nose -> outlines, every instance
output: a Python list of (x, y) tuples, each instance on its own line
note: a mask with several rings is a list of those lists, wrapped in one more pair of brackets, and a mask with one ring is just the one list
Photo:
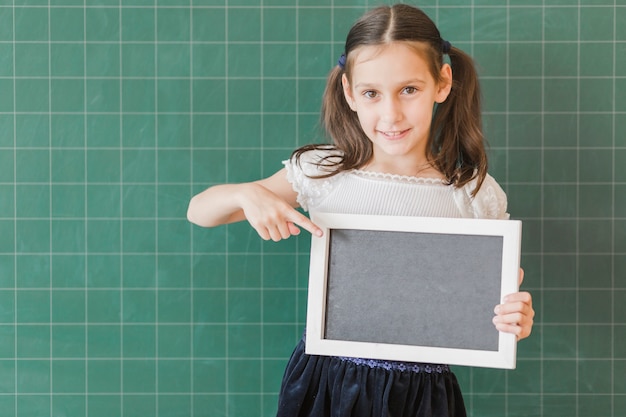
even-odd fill
[(388, 97), (382, 102), (381, 119), (382, 121), (391, 125), (401, 120), (403, 116), (401, 104), (398, 98), (394, 97)]

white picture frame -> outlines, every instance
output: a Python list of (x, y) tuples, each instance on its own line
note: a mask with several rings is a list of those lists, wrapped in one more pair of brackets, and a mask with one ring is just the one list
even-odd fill
[(516, 365), (516, 335), (498, 332), (492, 322), (494, 308), (505, 295), (518, 291), (522, 221), (474, 219), (355, 215), (324, 213), (311, 213), (311, 220), (323, 230), (323, 237), (312, 237), (310, 264), (306, 329), (306, 353), (311, 354), (441, 364), (513, 369)]

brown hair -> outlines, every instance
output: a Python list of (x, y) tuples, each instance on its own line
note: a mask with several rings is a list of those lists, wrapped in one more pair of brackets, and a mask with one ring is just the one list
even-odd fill
[[(335, 149), (340, 151), (339, 157), (329, 158), (322, 163), (329, 171), (321, 177), (328, 177), (340, 172), (360, 168), (369, 162), (374, 154), (372, 144), (362, 129), (356, 113), (350, 109), (344, 96), (341, 79), (344, 72), (349, 80), (356, 48), (364, 46), (378, 45), (382, 46), (394, 42), (403, 42), (415, 46), (427, 63), (434, 80), (440, 82), (440, 70), (444, 62), (444, 42), (434, 22), (420, 9), (404, 4), (397, 4), (392, 6), (380, 6), (368, 12), (353, 25), (347, 36), (344, 52), (346, 58), (345, 67), (337, 65), (330, 72), (323, 98), (321, 113), (321, 122), (333, 145), (307, 145), (294, 151), (293, 156), (298, 160), (303, 153), (315, 149)], [(487, 160), (482, 130), (479, 82), (472, 58), (461, 50), (448, 45), (447, 52), (453, 72), (453, 82), (449, 96), (444, 102), (436, 105), (427, 146), (427, 158), (446, 178), (449, 184), (460, 187), (477, 178), (477, 184), (473, 194), (478, 191), (487, 173)]]

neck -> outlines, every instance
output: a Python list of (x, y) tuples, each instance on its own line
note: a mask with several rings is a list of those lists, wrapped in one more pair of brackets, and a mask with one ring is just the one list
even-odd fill
[(442, 178), (442, 174), (427, 160), (423, 160), (419, 162), (412, 162), (402, 163), (402, 161), (396, 160), (392, 160), (388, 161), (372, 161), (362, 168), (367, 171), (380, 172), (397, 175), (413, 177), (425, 177)]

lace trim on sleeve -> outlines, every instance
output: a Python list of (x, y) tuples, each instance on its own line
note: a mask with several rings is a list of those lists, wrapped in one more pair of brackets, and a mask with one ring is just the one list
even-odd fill
[(319, 205), (324, 198), (332, 191), (333, 180), (339, 175), (328, 178), (312, 178), (322, 173), (321, 168), (315, 163), (328, 155), (328, 151), (311, 151), (301, 155), (299, 163), (293, 158), (283, 162), (287, 172), (287, 179), (292, 185), (293, 189), (297, 192), (297, 196), (296, 200), (300, 206), (307, 211), (312, 207)]
[(475, 180), (469, 183), (455, 192), (455, 200), (463, 216), (471, 218), (500, 219), (509, 219), (509, 213), (507, 213), (507, 198), (505, 193), (493, 177), (487, 175), (479, 191), (475, 197), (471, 197), (471, 193), (474, 189), (477, 181)]

